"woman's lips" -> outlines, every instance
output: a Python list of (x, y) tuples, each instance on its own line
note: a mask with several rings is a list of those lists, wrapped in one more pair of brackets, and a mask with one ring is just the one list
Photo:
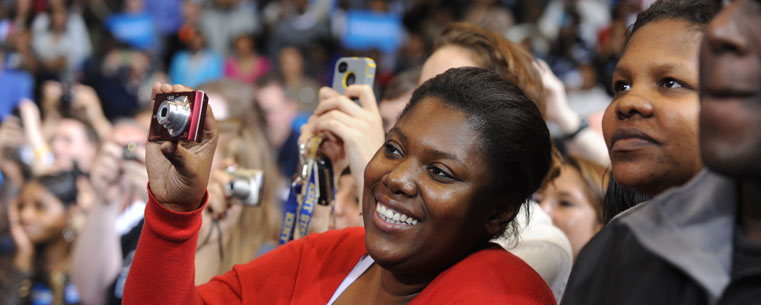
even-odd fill
[(659, 144), (648, 135), (637, 128), (619, 128), (612, 134), (611, 141), (610, 152), (624, 152), (633, 151)]

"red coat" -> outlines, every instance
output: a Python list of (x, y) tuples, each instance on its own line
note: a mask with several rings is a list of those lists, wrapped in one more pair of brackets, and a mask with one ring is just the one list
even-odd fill
[[(178, 213), (165, 208), (151, 196), (145, 214), (145, 223), (124, 291), (123, 304), (326, 304), (341, 283), (366, 251), (363, 228), (353, 228), (312, 235), (286, 244), (246, 264), (236, 266), (230, 271), (197, 288), (194, 284), (194, 259), (202, 208), (189, 213)], [(465, 258), (436, 277), (410, 304), (555, 304), (552, 293), (538, 274), (520, 259), (495, 244)]]

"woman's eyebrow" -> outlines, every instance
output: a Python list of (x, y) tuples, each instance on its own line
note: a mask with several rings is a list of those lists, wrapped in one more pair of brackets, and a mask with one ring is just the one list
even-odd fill
[(392, 134), (397, 136), (401, 142), (406, 143), (408, 139), (407, 137), (399, 128), (395, 127), (389, 131), (386, 136), (386, 140), (390, 138)]

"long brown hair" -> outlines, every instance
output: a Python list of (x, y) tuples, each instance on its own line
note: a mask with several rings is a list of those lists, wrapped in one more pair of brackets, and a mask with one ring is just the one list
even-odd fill
[(510, 41), (496, 33), (485, 30), (477, 26), (466, 23), (453, 23), (443, 29), (435, 43), (435, 49), (448, 45), (456, 45), (469, 50), (475, 55), (473, 59), (479, 67), (491, 70), (506, 80), (520, 88), (526, 96), (535, 103), (544, 117), (546, 106), (543, 86), (540, 74), (533, 66), (534, 60), (530, 53), (521, 46)]

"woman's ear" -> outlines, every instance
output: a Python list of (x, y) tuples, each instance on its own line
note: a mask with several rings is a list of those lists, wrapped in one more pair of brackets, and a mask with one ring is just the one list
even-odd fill
[(521, 207), (524, 203), (519, 200), (517, 194), (508, 194), (510, 195), (501, 196), (495, 203), (486, 223), (486, 230), (491, 237), (502, 233), (511, 221), (515, 219)]

